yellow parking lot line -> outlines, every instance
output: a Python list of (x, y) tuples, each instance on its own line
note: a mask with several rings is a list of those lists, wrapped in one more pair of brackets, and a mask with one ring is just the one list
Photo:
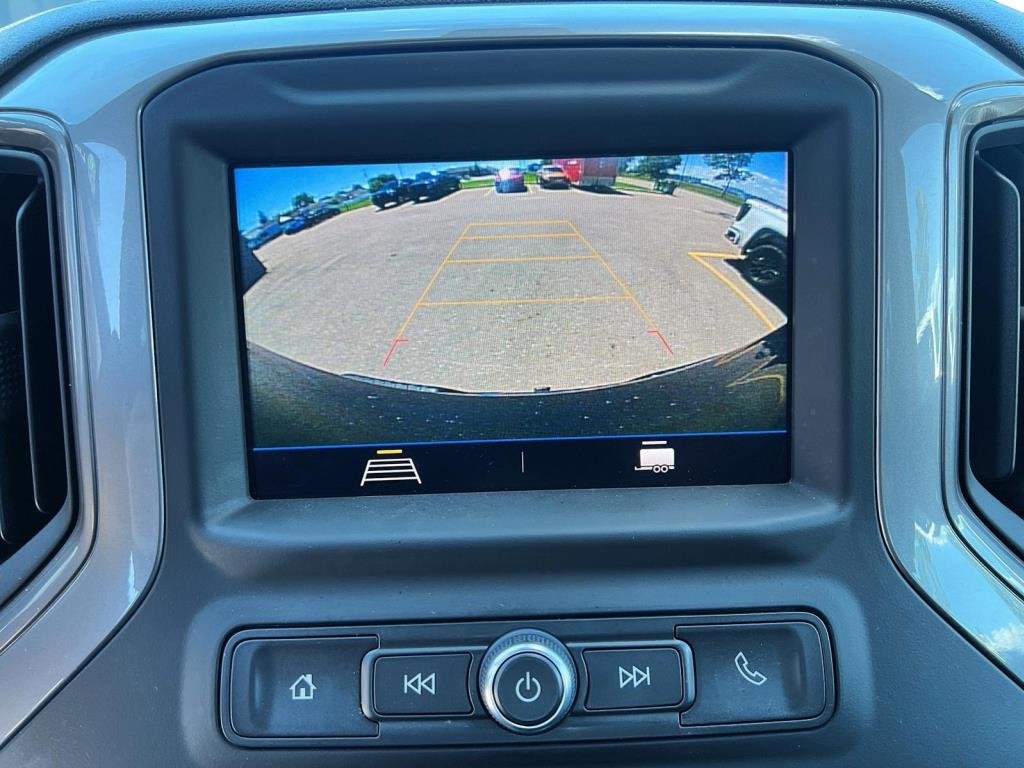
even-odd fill
[(577, 303), (589, 302), (630, 300), (630, 296), (622, 295), (608, 295), (606, 296), (571, 297), (534, 298), (506, 299), (472, 300), (448, 300), (421, 302), (420, 307), (441, 307), (464, 306), (487, 306), (517, 304)]
[(726, 275), (721, 272), (694, 251), (687, 254), (696, 262), (709, 271), (723, 283), (751, 309), (769, 330), (775, 330), (776, 327), (761, 308), (742, 290)]
[(545, 256), (523, 257), (493, 258), (476, 258), (454, 259), (449, 260), (448, 264), (508, 263), (548, 261), (571, 261), (596, 260), (592, 255), (573, 255), (571, 256)]
[(709, 258), (713, 258), (727, 260), (741, 260), (745, 258), (742, 254), (719, 252), (695, 251), (691, 251), (688, 255)]
[(481, 240), (504, 239), (548, 238), (567, 237), (574, 238), (578, 236), (572, 232), (566, 233), (534, 233), (507, 235), (468, 235), (461, 238), (464, 240)]
[(748, 375), (728, 384), (727, 387), (734, 387), (746, 384), (754, 383), (760, 381), (775, 381), (778, 387), (778, 402), (781, 403), (785, 401), (786, 391), (786, 379), (784, 375), (780, 373), (767, 373), (759, 375), (753, 376)]

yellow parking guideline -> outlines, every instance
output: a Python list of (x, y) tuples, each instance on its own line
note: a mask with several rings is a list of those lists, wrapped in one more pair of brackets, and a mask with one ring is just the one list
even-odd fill
[(723, 283), (751, 309), (769, 330), (775, 330), (776, 327), (761, 308), (727, 276), (723, 274), (711, 264), (707, 261), (697, 252), (691, 252), (687, 254), (697, 263), (709, 271)]
[(604, 296), (534, 298), (506, 299), (468, 300), (444, 300), (424, 302), (419, 306), (428, 308), (435, 307), (470, 306), (476, 305), (481, 306), (487, 306), (517, 304), (575, 303), (605, 301), (631, 300), (630, 296), (617, 294)]
[(474, 227), (503, 226), (518, 226), (541, 225), (569, 224), (568, 220), (510, 220), (506, 221), (497, 221), (471, 222), (469, 226)]
[(550, 238), (565, 237), (578, 237), (575, 233), (569, 232), (567, 233), (533, 233), (519, 234), (497, 235), (467, 235), (462, 238), (464, 240), (483, 240), (506, 239)]
[(602, 265), (626, 296), (634, 305), (651, 330), (657, 331), (658, 327), (651, 317), (646, 311), (633, 293), (624, 282), (618, 276), (604, 258), (582, 234), (571, 220), (568, 225), (573, 229), (575, 236), (579, 238)]
[(550, 261), (571, 261), (596, 260), (594, 256), (590, 255), (571, 255), (567, 256), (546, 256), (494, 258), (475, 258), (453, 259), (449, 260), (448, 264), (456, 264), (463, 263), (468, 264), (491, 263), (506, 263), (527, 262)]
[(462, 243), (469, 226), (467, 225), (452, 246), (436, 269), (408, 315), (395, 335), (395, 340), (401, 339), (417, 311), (429, 293), (445, 266), (449, 261), (451, 257)]
[(379, 449), (375, 451), (377, 455), (401, 455), (404, 451), (401, 449)]

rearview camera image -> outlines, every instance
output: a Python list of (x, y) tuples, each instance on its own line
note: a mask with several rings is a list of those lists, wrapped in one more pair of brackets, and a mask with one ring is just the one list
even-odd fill
[[(769, 482), (788, 480), (787, 418), (789, 269), (788, 158), (786, 152), (590, 157), (234, 169), (234, 189), (239, 236), (238, 271), (248, 376), (250, 442), (261, 471), (252, 474), (259, 495), (322, 495), (737, 481), (735, 471), (721, 473), (723, 438), (742, 442), (746, 452), (773, 449)], [(560, 441), (567, 446), (561, 470), (527, 471), (528, 448), (548, 455)], [(612, 473), (600, 468), (611, 453), (628, 457)], [(355, 468), (340, 480), (335, 473), (348, 462)], [(767, 438), (756, 450), (748, 439)]]

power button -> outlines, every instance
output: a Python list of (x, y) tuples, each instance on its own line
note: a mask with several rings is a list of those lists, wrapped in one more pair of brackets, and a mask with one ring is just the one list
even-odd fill
[(540, 655), (532, 653), (522, 653), (508, 659), (498, 671), (495, 682), (495, 697), (497, 705), (504, 715), (511, 720), (526, 725), (535, 725), (549, 719), (558, 708), (562, 698), (563, 686), (557, 670), (552, 662)]
[(573, 659), (563, 644), (555, 637), (539, 630), (525, 629), (509, 633), (495, 641), (483, 659), (480, 669), (480, 690), (484, 705), (496, 722), (507, 729), (519, 733), (537, 733), (552, 727), (565, 717), (575, 701), (577, 673)]

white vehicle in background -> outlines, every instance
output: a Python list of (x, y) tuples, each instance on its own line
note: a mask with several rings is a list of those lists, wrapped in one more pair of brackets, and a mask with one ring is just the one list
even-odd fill
[(737, 212), (734, 221), (725, 234), (727, 240), (739, 247), (743, 259), (734, 263), (745, 279), (761, 291), (766, 297), (783, 308), (785, 291), (788, 280), (788, 234), (789, 230), (787, 209), (756, 197), (752, 197), (745, 200)]

